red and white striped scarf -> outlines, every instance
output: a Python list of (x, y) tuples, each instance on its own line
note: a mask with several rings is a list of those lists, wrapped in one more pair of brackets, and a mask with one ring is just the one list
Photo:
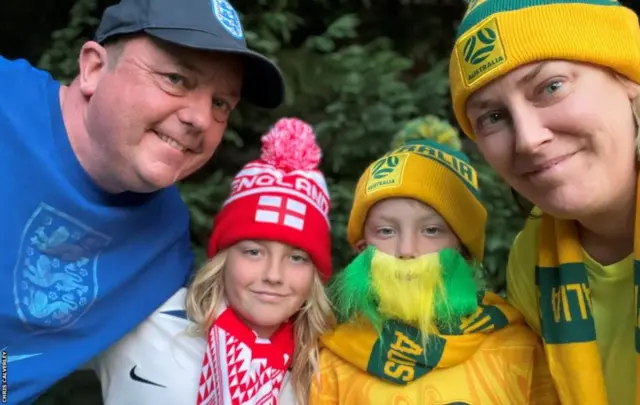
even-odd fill
[(276, 405), (285, 375), (291, 363), (294, 349), (294, 333), (292, 321), (285, 323), (268, 339), (261, 339), (228, 308), (224, 308), (210, 329), (208, 335), (208, 342), (203, 362), (196, 405)]

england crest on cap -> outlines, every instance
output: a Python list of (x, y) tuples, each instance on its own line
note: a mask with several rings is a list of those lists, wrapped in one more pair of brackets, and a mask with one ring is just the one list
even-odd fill
[(213, 13), (218, 21), (223, 27), (228, 32), (235, 38), (242, 39), (244, 35), (242, 26), (237, 12), (229, 2), (225, 0), (211, 0)]

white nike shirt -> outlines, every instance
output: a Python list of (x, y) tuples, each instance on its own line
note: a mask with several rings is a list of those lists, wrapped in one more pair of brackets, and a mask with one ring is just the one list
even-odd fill
[[(189, 333), (194, 323), (186, 319), (185, 306), (186, 288), (182, 288), (132, 332), (127, 335), (91, 362), (90, 366), (97, 374), (102, 386), (102, 391), (105, 405), (195, 405), (196, 401), (203, 358), (206, 347), (205, 338)], [(279, 405), (296, 405), (295, 398), (289, 379), (291, 373), (287, 373), (279, 399)]]

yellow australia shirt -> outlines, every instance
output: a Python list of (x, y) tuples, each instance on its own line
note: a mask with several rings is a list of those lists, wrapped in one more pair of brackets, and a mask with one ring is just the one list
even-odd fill
[(382, 344), (376, 331), (369, 325), (356, 325), (344, 324), (321, 339), (323, 346), (320, 356), (319, 373), (312, 381), (309, 400), (309, 405), (366, 405), (370, 404), (395, 405), (519, 405), (529, 404), (554, 405), (560, 404), (551, 378), (540, 340), (523, 322), (485, 334), (473, 334), (447, 337), (447, 353), (438, 359), (438, 366), (427, 371), (419, 372), (415, 365), (424, 355), (421, 344), (406, 333), (397, 330), (387, 343)]
[[(635, 344), (634, 340), (635, 314), (633, 270), (633, 259), (632, 255), (617, 263), (606, 266), (601, 265), (584, 252), (592, 303), (593, 316), (595, 324), (597, 342), (603, 365), (603, 370), (609, 403), (615, 405), (635, 404)], [(510, 255), (507, 273), (507, 300), (523, 314), (527, 323), (540, 335), (539, 307), (535, 282), (535, 268), (537, 259), (538, 236), (540, 219), (529, 219), (524, 228), (515, 239)]]

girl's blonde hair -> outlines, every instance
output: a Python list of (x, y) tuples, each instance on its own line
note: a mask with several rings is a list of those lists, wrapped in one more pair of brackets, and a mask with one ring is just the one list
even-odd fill
[[(302, 405), (308, 402), (309, 389), (314, 374), (318, 374), (319, 354), (318, 340), (323, 333), (328, 330), (332, 312), (324, 287), (317, 271), (315, 271), (310, 295), (300, 310), (295, 316), (294, 327), (295, 348), (292, 362), (291, 381), (297, 403)], [(214, 320), (220, 305), (224, 299), (224, 270), (227, 257), (227, 251), (223, 250), (205, 264), (197, 273), (188, 289), (186, 301), (186, 310), (188, 315), (198, 326), (198, 332), (205, 336)]]

